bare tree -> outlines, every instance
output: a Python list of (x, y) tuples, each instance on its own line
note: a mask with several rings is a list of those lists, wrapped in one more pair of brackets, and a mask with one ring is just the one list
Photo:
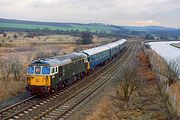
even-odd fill
[(51, 54), (53, 55), (51, 56), (56, 56), (60, 55), (61, 51), (61, 48), (55, 48), (56, 49), (53, 49)]
[(2, 80), (10, 80), (11, 76), (12, 78), (12, 75), (15, 80), (20, 80), (20, 79), (24, 72), (24, 68), (20, 61), (15, 57), (9, 57), (11, 58), (6, 58), (0, 59), (0, 74), (1, 72), (0, 76), (2, 77)]
[(11, 72), (11, 67), (12, 69), (11, 65), (12, 59), (5, 58), (1, 58), (0, 61), (0, 71), (1, 75), (0, 75), (2, 78), (2, 80), (9, 80), (9, 79)]
[(170, 60), (166, 65), (165, 63), (165, 68), (161, 73), (162, 75), (166, 77), (169, 81), (169, 84), (173, 84), (174, 83), (179, 79), (180, 75), (180, 59), (178, 58), (179, 59), (174, 59)]
[(2, 44), (5, 45), (5, 39), (7, 36), (7, 35), (4, 31), (3, 35), (3, 39)]
[(130, 67), (128, 68), (124, 68), (124, 69), (121, 75), (120, 84), (117, 90), (117, 94), (120, 98), (121, 95), (125, 101), (129, 101), (130, 98), (133, 92), (140, 87), (141, 81), (141, 79), (138, 79), (137, 75), (138, 76), (135, 68)]
[(4, 38), (8, 36), (7, 35), (4, 31), (3, 36)]
[(81, 33), (81, 35), (80, 39), (76, 40), (76, 44), (84, 44), (84, 45), (88, 44), (92, 44), (94, 42), (92, 41), (93, 37), (92, 34), (90, 32), (86, 31), (86, 32)]
[(16, 39), (18, 38), (17, 34), (14, 34), (13, 38), (14, 36), (14, 39)]
[(13, 76), (14, 80), (19, 81), (17, 80), (21, 80), (20, 79), (24, 73), (24, 68), (22, 64), (19, 60), (19, 59), (15, 57), (12, 59), (11, 68), (12, 66), (11, 71), (11, 72)]

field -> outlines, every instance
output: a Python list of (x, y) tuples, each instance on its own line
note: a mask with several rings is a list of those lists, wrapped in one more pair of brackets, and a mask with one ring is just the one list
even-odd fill
[(116, 28), (110, 27), (111, 26), (99, 25), (93, 25), (83, 24), (85, 25), (79, 24), (71, 24), (63, 26), (59, 26), (47, 25), (42, 25), (30, 24), (14, 23), (10, 23), (0, 22), (0, 28), (11, 28), (26, 29), (42, 29), (57, 30), (70, 31), (72, 30), (77, 31), (75, 30), (84, 31), (99, 32), (105, 32), (109, 33), (113, 30), (116, 30)]
[[(32, 60), (42, 57), (44, 58), (49, 57), (56, 55), (62, 55), (70, 53), (75, 51), (78, 50), (86, 49), (101, 45), (112, 41), (116, 39), (112, 38), (101, 38), (94, 36), (93, 39), (93, 44), (85, 45), (79, 45), (75, 42), (79, 39), (79, 37), (75, 37), (68, 35), (56, 35), (40, 36), (32, 38), (27, 38), (23, 36), (27, 33), (21, 33), (21, 34), (13, 32), (9, 32), (8, 31), (7, 36), (4, 40), (5, 41), (4, 45), (0, 47), (0, 66), (2, 66), (6, 68), (4, 69), (0, 69), (0, 85), (5, 87), (0, 87), (0, 101), (16, 95), (25, 91), (26, 81), (26, 70), (28, 63), (29, 65)], [(11, 74), (7, 77), (3, 76), (3, 72), (7, 71), (7, 67), (15, 58), (22, 64), (22, 68), (23, 70), (21, 74), (21, 78), (18, 80), (14, 80), (13, 74)], [(1, 34), (0, 37), (0, 44), (3, 40), (3, 38)], [(18, 38), (13, 38), (14, 34), (17, 34)], [(7, 66), (3, 66), (6, 62), (10, 61), (7, 64)], [(3, 80), (3, 77), (7, 78)], [(14, 86), (13, 88), (9, 86)]]

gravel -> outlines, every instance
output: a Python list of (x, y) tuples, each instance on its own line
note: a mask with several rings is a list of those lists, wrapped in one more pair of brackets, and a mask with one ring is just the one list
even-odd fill
[(0, 101), (0, 110), (7, 107), (19, 102), (26, 99), (27, 98), (31, 96), (32, 95), (28, 92), (23, 92), (25, 93), (22, 93), (16, 96), (3, 101)]

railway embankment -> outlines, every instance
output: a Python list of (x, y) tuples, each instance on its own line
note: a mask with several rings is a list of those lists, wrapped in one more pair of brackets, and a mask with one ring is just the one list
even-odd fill
[(180, 93), (179, 95), (180, 87), (180, 82), (179, 80), (171, 82), (169, 80), (164, 74), (166, 71), (166, 74), (170, 74), (168, 73), (167, 72), (167, 64), (166, 60), (165, 60), (159, 55), (154, 51), (153, 50), (144, 48), (145, 53), (149, 56), (149, 59), (152, 69), (156, 74), (156, 80), (160, 91), (165, 103), (166, 107), (168, 111), (169, 117), (169, 119), (175, 119), (175, 120), (180, 118)]

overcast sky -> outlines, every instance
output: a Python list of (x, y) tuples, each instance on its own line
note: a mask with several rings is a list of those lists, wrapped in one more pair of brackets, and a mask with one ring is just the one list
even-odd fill
[(177, 27), (180, 22), (180, 0), (0, 0), (0, 18), (20, 19), (25, 20), (47, 21), (66, 22), (90, 23), (105, 23), (119, 25), (135, 25), (139, 26), (139, 25), (143, 26), (150, 25), (157, 25), (173, 27)]

